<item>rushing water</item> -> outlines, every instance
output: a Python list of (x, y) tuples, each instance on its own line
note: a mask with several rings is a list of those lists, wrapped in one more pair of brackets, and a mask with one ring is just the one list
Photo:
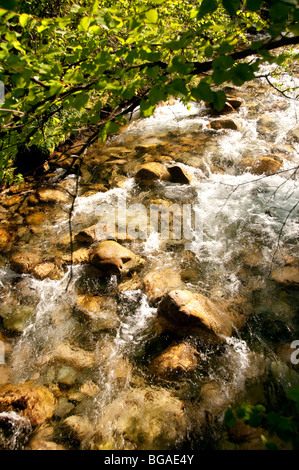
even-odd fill
[[(260, 80), (238, 92), (245, 100), (238, 112), (227, 116), (237, 123), (239, 129), (214, 131), (208, 125), (212, 118), (208, 109), (201, 104), (192, 104), (189, 109), (179, 102), (158, 108), (153, 117), (141, 121), (136, 115), (130, 125), (118, 136), (109, 141), (105, 147), (132, 150), (139, 146), (160, 146), (166, 154), (188, 171), (192, 178), (189, 185), (159, 181), (152, 187), (141, 188), (134, 178), (134, 159), (129, 155), (124, 171), (127, 179), (123, 185), (87, 197), (79, 196), (76, 201), (72, 219), (74, 233), (97, 222), (98, 208), (104, 203), (112, 206), (142, 204), (147, 207), (153, 199), (189, 205), (196, 215), (197, 229), (191, 228), (191, 237), (177, 242), (164, 239), (156, 229), (145, 238), (124, 243), (147, 261), (142, 275), (150, 270), (168, 267), (181, 270), (186, 287), (215, 299), (228, 299), (237, 301), (250, 313), (246, 325), (220, 346), (208, 347), (192, 336), (188, 338), (201, 354), (200, 365), (191, 378), (174, 381), (159, 381), (147, 374), (150, 360), (164, 350), (175, 338), (171, 335), (156, 335), (154, 327), (157, 308), (150, 304), (140, 284), (119, 291), (119, 279), (112, 275), (106, 283), (94, 277), (85, 264), (73, 266), (72, 281), (67, 290), (70, 269), (58, 280), (38, 280), (29, 275), (18, 275), (5, 266), (0, 271), (0, 283), (4, 308), (9, 299), (34, 310), (18, 335), (12, 337), (12, 349), (8, 361), (12, 371), (11, 382), (17, 384), (30, 381), (45, 385), (51, 389), (60, 388), (58, 395), (60, 406), (52, 421), (58, 435), (57, 442), (67, 441), (59, 427), (68, 416), (88, 417), (93, 431), (81, 440), (81, 448), (89, 448), (92, 441), (94, 448), (125, 449), (146, 447), (147, 441), (157, 448), (202, 448), (221, 447), (222, 419), (227, 406), (237, 400), (262, 401), (267, 405), (275, 407), (280, 398), (281, 390), (299, 381), (297, 371), (277, 355), (277, 346), (299, 339), (298, 316), (298, 284), (278, 283), (270, 276), (274, 268), (284, 267), (283, 260), (290, 259), (288, 266), (298, 266), (297, 238), (298, 234), (297, 204), (298, 188), (295, 172), (298, 161), (298, 140), (291, 138), (289, 132), (298, 126), (298, 106), (296, 101), (287, 99)], [(101, 308), (102, 321), (87, 324), (75, 312), (79, 286), (85, 292), (99, 295), (104, 299)], [(282, 165), (276, 174), (269, 176), (254, 174), (241, 165), (243, 158), (279, 154)], [(94, 366), (85, 368), (77, 364), (66, 365), (53, 361), (59, 346), (72, 343), (81, 351), (95, 356)], [(47, 250), (54, 238), (60, 239), (68, 233), (68, 218), (62, 214), (41, 236), (39, 243)], [(177, 435), (171, 436), (165, 431), (164, 414), (179, 407), (182, 402), (188, 411), (179, 421)], [(16, 438), (28, 424), (18, 416), (10, 426), (16, 429), (6, 440), (7, 447), (17, 449), (21, 444)], [(159, 428), (160, 446), (154, 438), (134, 439), (135, 434), (153, 433), (153, 422)], [(259, 131), (258, 121), (265, 113), (271, 117), (271, 130)], [(202, 422), (207, 412), (220, 417), (208, 431)], [(10, 416), (2, 413), (0, 419), (9, 422)], [(75, 179), (71, 175), (68, 179), (71, 189)], [(61, 379), (68, 372), (75, 379)], [(172, 145), (172, 153), (167, 150), (167, 145)], [(153, 394), (148, 404), (149, 389)], [(66, 445), (79, 446), (71, 441)]]

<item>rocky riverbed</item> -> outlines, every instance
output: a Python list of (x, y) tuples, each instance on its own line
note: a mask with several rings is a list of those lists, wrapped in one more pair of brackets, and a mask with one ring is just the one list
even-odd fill
[[(79, 449), (106, 450), (137, 450), (264, 448), (260, 436), (265, 430), (254, 430), (241, 424), (230, 430), (223, 425), (223, 416), (228, 406), (246, 401), (276, 408), (283, 390), (298, 382), (298, 366), (291, 362), (292, 342), (299, 338), (298, 309), (299, 263), (298, 253), (297, 182), (299, 132), (297, 102), (286, 98), (259, 78), (243, 88), (228, 88), (228, 104), (221, 114), (201, 103), (192, 103), (189, 109), (176, 100), (161, 104), (151, 118), (140, 120), (137, 115), (114, 137), (89, 149), (82, 163), (73, 149), (54, 153), (40, 175), (27, 178), (23, 185), (0, 193), (0, 305), (2, 360), (0, 366), (0, 449), (57, 450)], [(79, 166), (78, 194), (72, 206)], [(283, 79), (298, 82), (296, 74), (292, 80), (288, 74)]]

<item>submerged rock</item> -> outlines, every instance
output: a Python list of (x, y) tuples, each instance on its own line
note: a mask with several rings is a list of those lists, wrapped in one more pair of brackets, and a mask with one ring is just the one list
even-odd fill
[(33, 427), (43, 424), (48, 419), (52, 417), (54, 413), (56, 405), (56, 401), (54, 396), (50, 390), (46, 387), (33, 385), (33, 384), (29, 382), (21, 385), (9, 385), (0, 386), (0, 412), (4, 412), (13, 411), (20, 414), (26, 418), (28, 418)]
[(110, 403), (105, 409), (103, 415), (99, 421), (96, 433), (93, 438), (91, 444), (91, 450), (166, 450), (175, 449), (186, 438), (187, 430), (187, 422), (184, 411), (184, 403), (172, 395), (171, 392), (165, 389), (156, 389), (152, 387), (146, 388), (137, 388), (129, 390)]
[(198, 364), (199, 354), (197, 350), (189, 344), (183, 342), (169, 347), (160, 355), (155, 358), (151, 363), (149, 367), (149, 372), (164, 379), (179, 379), (196, 370)]
[(247, 169), (253, 174), (260, 175), (264, 174), (267, 175), (271, 175), (276, 173), (282, 168), (282, 164), (281, 160), (274, 156), (266, 156), (258, 158), (249, 157), (242, 159), (241, 163), (242, 167)]
[(299, 285), (299, 267), (295, 266), (284, 266), (286, 267), (277, 268), (272, 271), (271, 276), (272, 279), (281, 284), (290, 285)]
[(184, 284), (179, 273), (170, 268), (160, 269), (149, 272), (144, 278), (143, 281), (145, 292), (150, 302), (154, 303), (160, 300), (167, 292), (176, 288), (183, 288)]
[(194, 335), (198, 335), (205, 340), (209, 342), (217, 342), (232, 334), (233, 330), (233, 324), (231, 316), (228, 311), (219, 306), (203, 295), (186, 290), (173, 290), (166, 295), (158, 305), (157, 314), (158, 327), (162, 330), (171, 331), (179, 335), (185, 334), (188, 332)]
[(93, 353), (80, 348), (74, 347), (67, 343), (60, 343), (53, 352), (46, 355), (42, 358), (41, 363), (44, 364), (52, 362), (56, 363), (65, 364), (76, 369), (85, 369), (92, 368), (95, 363), (95, 357)]
[(108, 241), (101, 242), (94, 250), (91, 254), (90, 259), (91, 263), (101, 270), (111, 274), (122, 275), (126, 274), (139, 268), (143, 266), (144, 260), (125, 247), (114, 241)]

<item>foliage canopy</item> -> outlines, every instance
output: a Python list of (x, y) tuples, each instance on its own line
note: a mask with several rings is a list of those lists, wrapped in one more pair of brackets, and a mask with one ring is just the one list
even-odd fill
[[(221, 88), (225, 82), (239, 86), (254, 78), (261, 64), (269, 62), (283, 63), (291, 52), (274, 53), (279, 47), (296, 45), (299, 40), (299, 5), (297, 0), (185, 0), (181, 1), (159, 0), (121, 0), (116, 3), (108, 0), (86, 1), (57, 0), (51, 3), (33, 0), (5, 0), (0, 2), (0, 79), (5, 85), (5, 101), (0, 106), (0, 182), (15, 182), (14, 163), (20, 149), (45, 146), (51, 152), (58, 143), (88, 127), (90, 133), (82, 152), (97, 139), (105, 140), (109, 134), (117, 132), (129, 113), (139, 105), (142, 117), (151, 116), (158, 102), (172, 96), (179, 98), (187, 104), (191, 100), (204, 100), (220, 111), (225, 104), (226, 94)], [(293, 58), (299, 58), (294, 52)]]

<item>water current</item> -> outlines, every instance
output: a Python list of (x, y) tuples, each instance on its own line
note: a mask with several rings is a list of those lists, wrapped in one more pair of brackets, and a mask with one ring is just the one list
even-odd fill
[[(76, 233), (97, 223), (102, 204), (126, 208), (136, 227), (136, 208), (145, 207), (144, 218), (151, 204), (160, 201), (185, 207), (191, 218), (182, 238), (162, 237), (156, 226), (145, 235), (120, 242), (146, 261), (140, 273), (128, 277), (127, 284), (113, 273), (104, 281), (95, 275), (89, 263), (73, 263), (72, 280), (67, 289), (71, 267), (58, 279), (38, 279), (30, 274), (17, 274), (4, 258), (0, 269), (1, 309), (6, 313), (12, 299), (17, 306), (26, 306), (31, 313), (19, 332), (12, 334), (4, 324), (1, 328), (11, 344), (4, 363), (11, 371), (9, 383), (18, 385), (27, 382), (45, 386), (54, 393), (57, 403), (54, 414), (48, 424), (52, 431), (51, 442), (72, 449), (204, 449), (225, 448), (223, 418), (226, 408), (236, 402), (263, 403), (268, 409), (278, 409), (284, 392), (299, 381), (298, 370), (291, 360), (291, 343), (299, 338), (298, 305), (298, 185), (295, 174), (299, 163), (298, 125), (299, 107), (293, 91), (290, 100), (268, 85), (265, 79), (258, 79), (242, 88), (229, 90), (229, 94), (242, 100), (238, 109), (224, 116), (216, 115), (202, 103), (192, 103), (188, 108), (178, 101), (159, 107), (151, 118), (140, 119), (137, 111), (124, 130), (105, 144), (95, 144), (89, 155), (109, 155), (118, 180), (107, 191), (84, 194), (84, 181), (80, 180), (72, 218), (72, 231)], [(157, 304), (150, 303), (141, 279), (150, 271), (158, 272), (163, 269), (180, 273), (185, 288), (216, 301), (227, 301), (246, 317), (246, 321), (220, 344), (209, 346), (191, 332), (182, 337), (174, 332), (159, 333), (155, 328)], [(192, 345), (199, 354), (198, 366), (191, 373), (171, 380), (149, 373), (151, 361), (179, 339)], [(191, 176), (188, 184), (158, 180), (148, 187), (135, 180), (136, 166), (145, 159), (179, 165)], [(69, 233), (68, 206), (66, 203), (52, 222), (46, 221), (38, 235), (21, 242), (27, 249), (37, 247), (47, 253)], [(15, 411), (0, 412), (0, 424), (10, 419), (16, 430), (6, 438), (6, 448), (19, 449), (18, 434), (27, 433), (26, 448), (32, 448), (32, 430), (30, 424), (22, 422), (21, 415), (14, 419)], [(85, 321), (77, 312), (78, 297), (88, 294), (102, 301)], [(267, 164), (276, 163), (275, 171), (252, 171), (252, 162), (262, 157)], [(223, 118), (233, 120), (236, 128), (214, 129), (210, 127), (211, 120)], [(280, 78), (285, 88), (299, 86), (299, 78), (284, 75)], [(75, 175), (70, 174), (62, 182), (71, 192), (75, 187)], [(67, 348), (71, 345), (78, 354), (73, 357)], [(61, 170), (57, 170), (51, 181), (61, 176)], [(138, 211), (138, 222), (147, 224)]]

